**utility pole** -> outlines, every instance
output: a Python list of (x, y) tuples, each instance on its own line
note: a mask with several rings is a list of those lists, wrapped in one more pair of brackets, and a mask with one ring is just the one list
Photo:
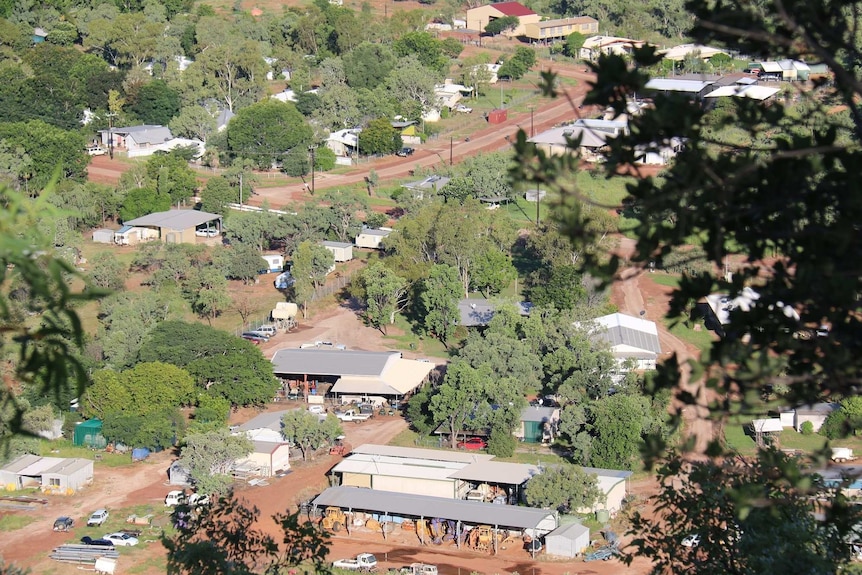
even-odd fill
[(534, 124), (533, 120), (534, 116), (534, 106), (530, 105), (530, 117), (531, 121), (530, 128), (530, 137), (533, 138), (534, 136)]
[(450, 156), (449, 161), (451, 167), (453, 164), (453, 137), (450, 136)]
[(114, 112), (108, 112), (107, 116), (109, 120), (109, 136), (108, 141), (109, 155), (110, 159), (114, 159), (113, 131), (113, 119), (117, 114)]
[(240, 172), (239, 177), (239, 205), (242, 206), (243, 198), (242, 187), (243, 189), (243, 174), (244, 173)]
[(536, 207), (537, 205), (536, 214), (536, 226), (538, 230), (540, 223), (540, 203), (541, 197), (539, 188), (535, 189), (536, 197)]
[(315, 154), (316, 146), (309, 146), (309, 150), (311, 155), (311, 191), (312, 197), (315, 193)]

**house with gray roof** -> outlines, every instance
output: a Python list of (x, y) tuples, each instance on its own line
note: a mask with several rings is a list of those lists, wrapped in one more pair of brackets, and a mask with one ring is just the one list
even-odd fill
[(592, 332), (593, 336), (598, 340), (606, 342), (621, 368), (625, 369), (625, 364), (630, 360), (635, 360), (637, 370), (654, 370), (661, 351), (657, 328), (655, 322), (620, 313), (616, 313), (597, 318), (593, 321), (597, 326)]
[(106, 150), (112, 147), (116, 151), (125, 153), (129, 158), (148, 156), (158, 151), (167, 151), (180, 147), (196, 147), (196, 158), (204, 153), (204, 144), (200, 140), (174, 137), (169, 128), (158, 125), (141, 125), (128, 127), (116, 127), (105, 130), (99, 130), (102, 145)]
[(354, 243), (356, 247), (371, 249), (383, 249), (383, 241), (393, 232), (393, 228), (363, 228), (357, 236)]
[(147, 230), (143, 235), (150, 239), (156, 239), (170, 243), (195, 243), (197, 239), (196, 230), (202, 226), (220, 231), (222, 226), (222, 216), (197, 210), (170, 210), (163, 212), (158, 212), (125, 221), (124, 226), (115, 236), (122, 233), (130, 233), (134, 230)]
[(402, 187), (410, 191), (414, 199), (420, 200), (424, 199), (426, 194), (433, 196), (440, 192), (449, 183), (450, 178), (438, 175), (431, 175), (421, 180), (402, 184)]

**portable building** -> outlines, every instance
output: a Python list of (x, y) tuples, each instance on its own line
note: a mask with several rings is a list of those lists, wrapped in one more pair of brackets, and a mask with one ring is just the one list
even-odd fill
[(115, 232), (113, 230), (105, 228), (94, 230), (93, 235), (93, 242), (96, 243), (109, 244), (113, 244), (115, 240), (114, 239)]
[(102, 434), (102, 421), (98, 419), (91, 419), (77, 424), (74, 431), (73, 442), (74, 446), (81, 446), (104, 447), (107, 443)]
[(355, 245), (361, 248), (378, 249), (382, 249), (383, 240), (392, 232), (392, 229), (386, 228), (373, 229), (369, 228), (364, 228), (357, 236), (355, 240)]
[(490, 124), (499, 124), (505, 122), (507, 119), (507, 109), (494, 109), (489, 112), (487, 119)]
[(353, 259), (353, 244), (343, 242), (327, 241), (323, 241), (319, 244), (321, 245), (329, 250), (333, 253), (335, 262), (346, 262)]
[(174, 460), (170, 465), (167, 472), (170, 485), (186, 485), (190, 484), (190, 473), (188, 469), (181, 464), (178, 460)]
[(265, 273), (279, 273), (283, 271), (284, 265), (284, 257), (280, 254), (265, 254), (261, 256), (266, 264)]
[(572, 558), (579, 556), (590, 544), (590, 532), (588, 527), (577, 523), (573, 523), (565, 526), (562, 526), (547, 534), (545, 538), (545, 542), (546, 554), (557, 557)]

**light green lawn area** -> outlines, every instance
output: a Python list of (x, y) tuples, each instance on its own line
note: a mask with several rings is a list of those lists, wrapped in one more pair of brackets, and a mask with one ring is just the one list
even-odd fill
[[(449, 354), (444, 345), (437, 339), (415, 333), (413, 330), (413, 325), (406, 320), (402, 315), (396, 315), (395, 329), (389, 331), (393, 332), (384, 336), (383, 340), (387, 343), (387, 347), (431, 357), (446, 358)], [(396, 336), (394, 332), (399, 333)]]
[(24, 527), (36, 520), (36, 517), (14, 514), (8, 514), (0, 516), (0, 532), (15, 531)]
[[(48, 457), (75, 458), (94, 460), (95, 452), (90, 448), (79, 446), (74, 446), (71, 440), (57, 440), (53, 441), (40, 441), (40, 455)], [(130, 453), (123, 454), (115, 453), (99, 452), (101, 459), (95, 463), (96, 466), (113, 467), (120, 467), (132, 464)], [(148, 462), (139, 462), (134, 465), (148, 465)]]

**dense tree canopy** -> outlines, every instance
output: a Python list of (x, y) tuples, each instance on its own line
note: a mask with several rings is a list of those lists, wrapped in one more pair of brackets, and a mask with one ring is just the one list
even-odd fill
[(277, 100), (270, 99), (241, 109), (229, 124), (227, 141), (230, 153), (235, 157), (243, 157), (251, 159), (258, 168), (267, 168), (281, 161), (285, 153), (296, 147), (306, 148), (312, 139), (312, 131), (293, 103), (284, 103)]

